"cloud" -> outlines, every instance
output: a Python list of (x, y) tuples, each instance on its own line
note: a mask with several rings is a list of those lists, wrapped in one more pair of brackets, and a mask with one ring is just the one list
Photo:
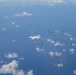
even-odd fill
[(5, 2), (10, 4), (8, 5), (14, 5), (12, 4), (19, 5), (17, 4), (21, 5), (20, 4), (25, 6), (28, 5), (35, 5), (40, 4), (51, 5), (62, 4), (66, 4), (70, 3), (68, 4), (72, 3), (76, 3), (76, 0), (10, 0), (12, 1), (8, 0), (0, 0), (1, 3)]
[(27, 72), (27, 75), (34, 75), (33, 72), (33, 70), (31, 70)]
[(51, 42), (49, 43), (54, 44), (55, 42), (55, 41), (51, 39), (47, 39), (47, 42)]
[[(15, 60), (13, 60), (13, 61), (7, 64), (2, 65), (0, 69), (0, 74), (6, 74), (19, 75), (25, 75), (25, 71), (21, 70), (23, 69), (18, 69), (19, 62)], [(29, 70), (27, 73), (27, 75), (34, 75), (33, 72), (33, 70)]]
[(44, 49), (37, 47), (36, 50), (37, 52), (41, 52), (45, 50)]
[(49, 42), (55, 46), (64, 46), (66, 44), (58, 42), (57, 42), (51, 39), (47, 39), (47, 42)]
[(53, 51), (49, 52), (49, 56), (52, 57), (57, 56), (61, 56), (63, 54), (60, 52), (51, 52)]
[(65, 66), (61, 63), (59, 64), (54, 64), (58, 67), (60, 67), (58, 68)]
[(64, 33), (65, 36), (71, 37), (72, 35), (69, 33)]
[[(65, 0), (11, 0), (13, 1), (7, 0), (0, 0), (0, 2), (4, 2), (8, 3), (9, 1), (10, 4), (14, 4), (13, 3), (17, 4), (26, 5), (31, 5), (44, 4), (51, 5), (64, 3)], [(15, 3), (15, 2), (16, 2), (17, 3)]]
[(42, 38), (41, 37), (40, 35), (37, 35), (33, 36), (29, 36), (29, 38), (33, 40), (38, 39)]
[(75, 50), (76, 49), (72, 48), (69, 50), (71, 53), (72, 54), (74, 54)]
[(76, 74), (76, 70), (74, 70), (73, 73)]
[(24, 12), (14, 15), (18, 17), (28, 16), (32, 16), (32, 14), (24, 11)]
[(57, 42), (53, 45), (56, 46), (64, 46), (66, 44), (59, 43), (61, 42)]
[(10, 54), (5, 54), (4, 57), (9, 58), (16, 58), (20, 56), (16, 53), (8, 53)]
[(13, 61), (7, 64), (4, 64), (0, 69), (0, 74), (6, 74), (19, 75), (25, 75), (24, 71), (22, 70), (20, 70), (16, 69), (18, 68), (18, 61), (14, 60)]

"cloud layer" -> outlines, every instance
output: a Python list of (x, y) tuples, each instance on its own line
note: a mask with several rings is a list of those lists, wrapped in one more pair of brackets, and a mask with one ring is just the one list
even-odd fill
[(22, 3), (26, 5), (29, 4), (29, 5), (32, 4), (41, 4), (52, 5), (65, 3), (76, 3), (76, 0), (11, 0), (13, 1), (7, 0), (0, 0), (0, 2), (9, 2), (13, 3), (11, 2), (17, 3), (21, 3), (22, 5)]

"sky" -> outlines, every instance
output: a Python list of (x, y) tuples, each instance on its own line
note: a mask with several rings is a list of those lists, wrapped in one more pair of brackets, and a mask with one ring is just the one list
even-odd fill
[(11, 3), (12, 2), (21, 3), (25, 3), (28, 4), (26, 3), (31, 4), (45, 4), (49, 5), (60, 4), (65, 4), (72, 3), (76, 3), (76, 0), (0, 0), (0, 2), (6, 2), (6, 3), (10, 2)]

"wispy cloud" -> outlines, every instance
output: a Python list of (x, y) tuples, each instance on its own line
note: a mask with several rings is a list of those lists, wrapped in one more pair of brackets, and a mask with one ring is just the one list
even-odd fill
[(29, 36), (29, 38), (33, 40), (38, 39), (42, 38), (41, 37), (40, 35), (37, 35), (33, 36)]
[(14, 2), (15, 4), (15, 1), (17, 5), (17, 3), (21, 4), (19, 3), (27, 5), (28, 3), (28, 5), (33, 4), (42, 4), (53, 5), (57, 4), (70, 3), (76, 3), (76, 0), (11, 0), (13, 1), (7, 0), (0, 0), (0, 2), (10, 2), (10, 3)]
[(32, 16), (32, 14), (24, 11), (24, 12), (14, 15), (18, 17), (28, 16)]

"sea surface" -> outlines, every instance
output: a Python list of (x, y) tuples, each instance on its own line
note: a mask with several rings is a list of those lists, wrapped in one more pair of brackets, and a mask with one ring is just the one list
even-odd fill
[[(21, 69), (25, 71), (26, 72), (30, 70), (33, 70), (34, 75), (74, 75), (73, 71), (76, 70), (76, 46), (71, 45), (74, 43), (75, 45), (76, 41), (76, 5), (74, 4), (70, 4), (72, 5), (58, 5), (54, 6), (40, 5), (36, 5), (18, 6), (12, 6), (0, 5), (0, 60), (4, 60), (2, 61), (4, 62), (0, 63), (0, 69), (3, 64), (7, 64), (14, 60), (19, 61), (19, 65), (18, 69)], [(6, 55), (10, 53), (16, 53), (20, 56), (16, 58), (9, 58), (4, 55)], [(60, 55), (55, 55), (53, 56), (49, 55), (49, 52), (58, 52), (62, 54)], [(32, 36), (30, 37), (40, 36), (40, 38), (35, 38), (33, 39), (29, 37)], [(3, 74), (0, 73), (0, 75), (13, 75), (9, 73)], [(75, 51), (70, 51), (70, 49), (74, 50)], [(61, 66), (57, 65), (60, 64), (61, 64)], [(39, 49), (41, 50), (36, 50)], [(48, 40), (49, 38), (49, 42)]]

